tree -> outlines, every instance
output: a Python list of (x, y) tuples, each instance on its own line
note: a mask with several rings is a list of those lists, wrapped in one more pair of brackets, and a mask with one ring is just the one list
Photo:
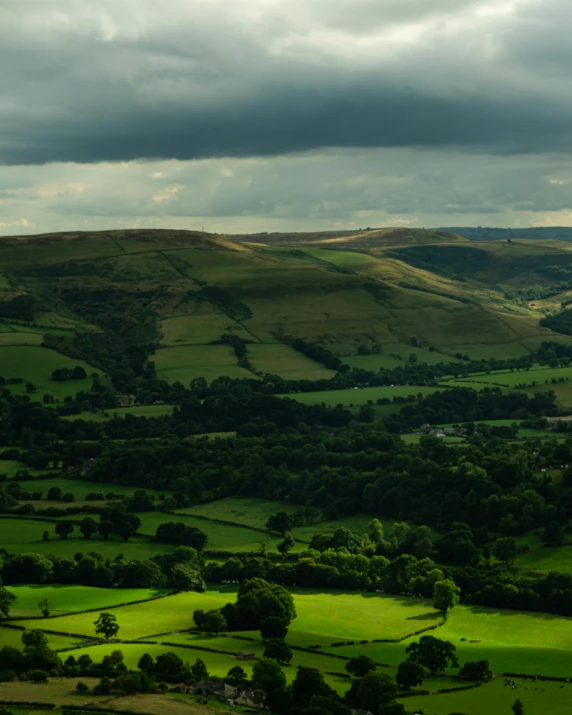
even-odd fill
[(40, 600), (37, 605), (43, 616), (47, 618), (55, 607), (53, 603), (51, 603), (47, 598), (43, 598), (45, 599)]
[(211, 633), (214, 632), (218, 636), (219, 633), (227, 630), (227, 624), (226, 620), (220, 611), (214, 610), (206, 612), (203, 623), (204, 630)]
[(518, 552), (518, 543), (514, 537), (502, 537), (495, 541), (492, 552), (497, 559), (503, 562), (506, 566), (510, 566), (516, 559)]
[(152, 673), (155, 667), (155, 663), (153, 658), (150, 654), (146, 653), (138, 660), (138, 669), (148, 674)]
[(360, 709), (371, 711), (373, 713), (383, 712), (381, 708), (391, 703), (397, 694), (397, 689), (395, 684), (389, 676), (376, 672), (370, 672), (362, 678), (354, 680), (347, 694), (348, 701), (356, 706)]
[(453, 580), (448, 579), (435, 582), (433, 595), (434, 607), (446, 616), (448, 611), (458, 604), (460, 600), (461, 589), (457, 586)]
[(286, 532), (284, 535), (284, 539), (277, 546), (278, 551), (283, 555), (286, 555), (295, 545), (295, 540), (290, 532)]
[(290, 517), (286, 512), (278, 512), (278, 513), (270, 516), (266, 523), (266, 528), (284, 535), (291, 530), (292, 524)]
[(100, 534), (106, 542), (108, 539), (110, 534), (112, 534), (114, 530), (114, 526), (112, 521), (106, 519), (101, 521), (98, 528)]
[(17, 599), (17, 598), (14, 594), (3, 587), (0, 587), (0, 614), (3, 618), (7, 618), (9, 615), (10, 609), (12, 605)]
[(36, 629), (32, 629), (23, 633), (21, 639), (23, 644), (28, 647), (32, 647), (36, 648), (47, 645), (48, 639), (46, 635), (41, 631)]
[(133, 524), (129, 521), (122, 521), (117, 525), (116, 530), (117, 534), (127, 543), (128, 539), (135, 535), (136, 530)]
[(57, 523), (55, 528), (55, 532), (59, 535), (61, 539), (67, 539), (69, 535), (74, 531), (73, 526), (70, 522), (66, 520), (62, 520)]
[(367, 656), (361, 655), (350, 659), (345, 666), (345, 670), (352, 675), (359, 677), (363, 677), (369, 672), (376, 669), (375, 662)]
[(197, 658), (197, 659), (190, 669), (191, 679), (192, 677), (193, 682), (197, 682), (201, 680), (206, 680), (209, 676), (207, 668), (205, 664), (201, 659)]
[(268, 692), (286, 687), (286, 678), (284, 673), (276, 661), (268, 658), (263, 658), (254, 664), (252, 672), (252, 683), (254, 688), (258, 688)]
[(267, 641), (263, 654), (265, 658), (276, 660), (278, 663), (283, 664), (289, 663), (292, 659), (292, 651), (285, 641), (280, 639), (271, 639)]
[(518, 699), (517, 698), (512, 706), (512, 708), (514, 715), (524, 715), (524, 708), (522, 702)]
[(96, 635), (103, 634), (106, 640), (117, 635), (119, 628), (115, 614), (107, 613), (100, 613), (98, 619), (94, 622)]
[(546, 544), (551, 544), (560, 545), (564, 540), (564, 530), (562, 526), (558, 521), (552, 520), (546, 524), (543, 535), (543, 539)]
[(285, 619), (277, 616), (270, 616), (262, 621), (260, 629), (261, 636), (264, 640), (272, 638), (285, 639), (288, 632), (288, 628)]
[(384, 535), (383, 524), (376, 518), (369, 523), (368, 528), (368, 535), (371, 542), (375, 544), (379, 544), (384, 540)]
[(239, 666), (233, 666), (228, 672), (225, 681), (231, 685), (237, 688), (243, 687), (247, 684), (248, 680), (247, 676), (243, 668)]
[(93, 688), (93, 695), (107, 695), (111, 693), (112, 685), (111, 680), (106, 675), (101, 679), (100, 683), (96, 684)]
[(92, 535), (98, 531), (98, 526), (94, 519), (89, 517), (85, 517), (80, 524), (79, 528), (85, 539), (90, 539)]
[(472, 681), (489, 681), (492, 677), (492, 673), (490, 669), (488, 660), (485, 659), (473, 662), (466, 662), (460, 670), (459, 672), (459, 676)]
[(399, 664), (396, 676), (396, 681), (399, 686), (406, 689), (422, 684), (425, 674), (424, 668), (420, 665), (412, 661), (405, 661)]
[(430, 670), (433, 675), (443, 672), (447, 666), (458, 667), (458, 662), (456, 656), (456, 648), (452, 643), (430, 636), (422, 636), (418, 642), (411, 643), (405, 650), (408, 655), (408, 660), (418, 664)]
[(46, 683), (48, 680), (49, 674), (47, 671), (39, 669), (35, 669), (31, 670), (27, 672), (27, 678), (35, 683)]
[(299, 708), (307, 708), (315, 697), (336, 697), (331, 688), (325, 683), (323, 673), (317, 669), (303, 666), (298, 666), (296, 676), (291, 685), (292, 699), (293, 704)]

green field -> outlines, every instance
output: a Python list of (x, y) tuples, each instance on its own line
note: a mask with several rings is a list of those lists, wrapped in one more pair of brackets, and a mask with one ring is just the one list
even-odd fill
[[(314, 590), (293, 588), (292, 592), (298, 615), (291, 625), (288, 638), (294, 645), (303, 645), (321, 642), (325, 644), (345, 638), (363, 639), (380, 638), (398, 638), (440, 621), (440, 616), (428, 602), (416, 599), (335, 591), (322, 592)], [(235, 599), (236, 588), (221, 586), (209, 590), (203, 594), (187, 592), (148, 602), (108, 609), (116, 615), (121, 629), (118, 637), (128, 640), (143, 638), (189, 629), (194, 626), (192, 616), (193, 610), (218, 608)], [(57, 632), (94, 636), (93, 615), (89, 613), (80, 613), (42, 622), (53, 624)], [(18, 624), (32, 628), (34, 621), (16, 620)]]
[(454, 358), (447, 354), (429, 350), (425, 348), (419, 348), (400, 343), (389, 343), (382, 346), (383, 352), (379, 354), (361, 355), (357, 355), (343, 358), (343, 362), (348, 364), (352, 367), (378, 372), (381, 369), (391, 369), (409, 364), (409, 355), (415, 355), (418, 363), (425, 363), (431, 365), (437, 364), (442, 362), (446, 363), (453, 362)]
[(294, 399), (305, 404), (325, 404), (329, 406), (341, 405), (348, 407), (366, 404), (371, 400), (374, 404), (377, 399), (387, 399), (391, 400), (395, 397), (416, 397), (420, 394), (425, 396), (444, 389), (424, 386), (382, 386), (380, 387), (354, 388), (341, 390), (321, 391), (302, 393), (297, 393), (281, 396)]
[[(23, 647), (22, 642), (22, 635), (23, 631), (6, 627), (0, 627), (0, 648), (6, 646), (14, 647), (19, 649)], [(49, 643), (49, 647), (56, 650), (73, 647), (81, 644), (82, 640), (61, 635), (49, 634), (48, 637)], [(36, 628), (39, 628), (43, 622), (38, 621)], [(14, 591), (16, 587), (10, 587), (10, 591)], [(18, 609), (11, 609), (16, 613)]]
[(162, 345), (173, 347), (183, 345), (207, 345), (219, 339), (226, 333), (231, 333), (245, 339), (251, 338), (248, 332), (238, 323), (210, 303), (200, 303), (192, 313), (166, 319), (161, 322)]
[(234, 551), (257, 551), (260, 547), (262, 539), (267, 538), (269, 542), (268, 547), (274, 550), (281, 539), (277, 537), (272, 537), (251, 529), (236, 526), (216, 524), (203, 519), (196, 519), (183, 513), (177, 516), (153, 512), (139, 515), (142, 522), (140, 532), (145, 535), (154, 536), (159, 525), (167, 521), (182, 521), (188, 526), (197, 528), (207, 534), (209, 540), (206, 549), (211, 550)]
[(236, 357), (232, 349), (227, 345), (201, 345), (197, 346), (168, 347), (157, 350), (153, 357), (156, 367), (158, 377), (171, 382), (179, 381), (187, 387), (193, 378), (203, 377), (209, 382), (224, 374), (233, 378), (248, 377), (254, 377), (250, 372), (238, 366)]
[(454, 713), (466, 713), (466, 715), (510, 715), (513, 703), (518, 698), (523, 702), (525, 715), (569, 715), (572, 684), (566, 684), (563, 689), (560, 683), (541, 682), (537, 683), (520, 679), (515, 690), (504, 686), (503, 678), (498, 678), (479, 688), (453, 693), (409, 697), (402, 700), (403, 705), (412, 713), (423, 712), (429, 715), (448, 715)]
[[(173, 547), (167, 544), (154, 543), (146, 539), (135, 537), (125, 542), (116, 535), (111, 535), (108, 541), (98, 538), (94, 535), (90, 540), (84, 539), (76, 524), (74, 533), (67, 539), (60, 539), (55, 532), (55, 523), (46, 520), (34, 519), (14, 519), (0, 518), (0, 542), (2, 546), (12, 553), (36, 553), (53, 555), (62, 558), (73, 558), (76, 553), (87, 553), (91, 551), (98, 553), (104, 557), (112, 559), (122, 553), (128, 560), (144, 560), (155, 554), (172, 552)], [(44, 531), (49, 531), (50, 541), (43, 541), (42, 536)]]
[[(46, 597), (53, 605), (52, 616), (89, 609), (103, 608), (124, 603), (153, 598), (161, 593), (154, 589), (109, 589), (63, 584), (51, 585), (27, 585), (11, 586), (10, 590), (18, 599), (11, 609), (10, 613), (11, 617), (27, 617), (40, 615), (37, 603)], [(43, 619), (37, 622), (39, 626), (48, 622)], [(57, 630), (55, 624), (53, 629)]]
[(309, 380), (328, 379), (334, 376), (335, 372), (327, 369), (320, 364), (298, 352), (288, 345), (278, 344), (248, 344), (247, 355), (254, 368), (266, 374), (275, 374), (285, 379), (300, 380)]
[[(49, 349), (35, 346), (0, 345), (0, 374), (5, 378), (18, 377), (31, 382), (36, 386), (35, 398), (41, 401), (44, 394), (50, 394), (58, 401), (63, 401), (64, 397), (73, 396), (78, 392), (89, 388), (91, 384), (90, 374), (97, 373), (102, 376), (102, 371), (80, 360), (75, 360)], [(88, 375), (87, 379), (58, 382), (51, 379), (52, 372), (58, 368), (72, 368), (78, 365), (82, 366)], [(7, 386), (15, 394), (27, 394), (25, 383)]]
[(143, 405), (126, 408), (118, 408), (111, 410), (95, 412), (87, 412), (74, 415), (63, 416), (62, 419), (69, 421), (74, 421), (80, 419), (87, 421), (100, 422), (106, 422), (113, 418), (122, 418), (128, 415), (136, 417), (159, 417), (167, 415), (172, 415), (173, 405), (165, 405)]
[[(260, 529), (265, 529), (268, 517), (280, 511), (291, 513), (295, 511), (297, 507), (280, 502), (243, 497), (230, 497), (178, 510), (180, 514), (196, 515), (233, 522)], [(359, 514), (335, 520), (321, 521), (311, 525), (297, 526), (292, 527), (291, 531), (295, 538), (309, 542), (314, 535), (322, 533), (331, 534), (338, 528), (343, 527), (351, 530), (361, 535), (367, 531), (368, 525), (371, 520), (370, 516)], [(208, 522), (203, 520), (197, 520), (195, 524), (205, 532)], [(385, 527), (390, 531), (393, 520), (389, 519), (383, 521)], [(244, 541), (245, 535), (236, 536)], [(223, 528), (218, 524), (216, 528)]]

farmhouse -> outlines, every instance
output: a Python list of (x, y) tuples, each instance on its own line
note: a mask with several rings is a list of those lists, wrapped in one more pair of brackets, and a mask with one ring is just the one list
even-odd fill
[(221, 681), (213, 681), (201, 680), (191, 687), (190, 691), (194, 694), (197, 693), (214, 695), (229, 698), (233, 698), (238, 692), (236, 688)]
[(248, 689), (241, 692), (234, 702), (237, 704), (251, 707), (264, 708), (266, 697), (266, 692), (259, 689)]
[(239, 660), (248, 661), (255, 660), (255, 655), (254, 651), (250, 650), (244, 650), (246, 651), (242, 651), (235, 656)]

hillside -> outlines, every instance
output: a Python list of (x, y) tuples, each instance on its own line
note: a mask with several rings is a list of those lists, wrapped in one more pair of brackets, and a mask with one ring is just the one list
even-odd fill
[[(210, 235), (189, 231), (143, 230), (44, 235), (27, 238), (9, 237), (0, 240), (0, 351), (3, 377), (21, 377), (47, 390), (52, 370), (79, 359), (89, 373), (142, 374), (147, 359), (153, 359), (159, 377), (186, 384), (195, 377), (253, 376), (271, 373), (296, 379), (330, 377), (334, 372), (291, 346), (296, 338), (325, 346), (332, 353), (350, 360), (363, 353), (404, 354), (413, 345), (443, 356), (514, 357), (536, 350), (542, 341), (557, 335), (538, 322), (546, 313), (557, 312), (572, 288), (572, 254), (567, 244), (556, 241), (472, 242), (450, 233), (396, 228), (311, 234)], [(39, 351), (47, 357), (41, 361), (33, 351)], [(557, 340), (570, 341), (568, 336), (558, 335)]]

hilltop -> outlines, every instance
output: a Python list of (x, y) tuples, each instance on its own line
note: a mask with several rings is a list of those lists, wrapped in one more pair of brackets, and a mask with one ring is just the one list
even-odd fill
[[(333, 373), (308, 354), (302, 355), (291, 346), (297, 338), (323, 346), (334, 355), (358, 361), (369, 353), (387, 356), (409, 354), (413, 345), (427, 359), (454, 357), (516, 357), (535, 351), (546, 338), (568, 343), (572, 339), (539, 323), (546, 314), (557, 313), (572, 295), (572, 252), (568, 243), (552, 240), (471, 241), (450, 231), (390, 228), (342, 232), (283, 234), (216, 235), (194, 231), (130, 230), (52, 234), (0, 238), (0, 341), (5, 377), (27, 377), (11, 374), (37, 359), (40, 351), (47, 367), (67, 367), (66, 357), (103, 372), (143, 372), (146, 359), (153, 359), (159, 376), (187, 384), (192, 377), (248, 376), (272, 373), (294, 378), (328, 377)], [(249, 344), (249, 360), (241, 359), (235, 340)]]

